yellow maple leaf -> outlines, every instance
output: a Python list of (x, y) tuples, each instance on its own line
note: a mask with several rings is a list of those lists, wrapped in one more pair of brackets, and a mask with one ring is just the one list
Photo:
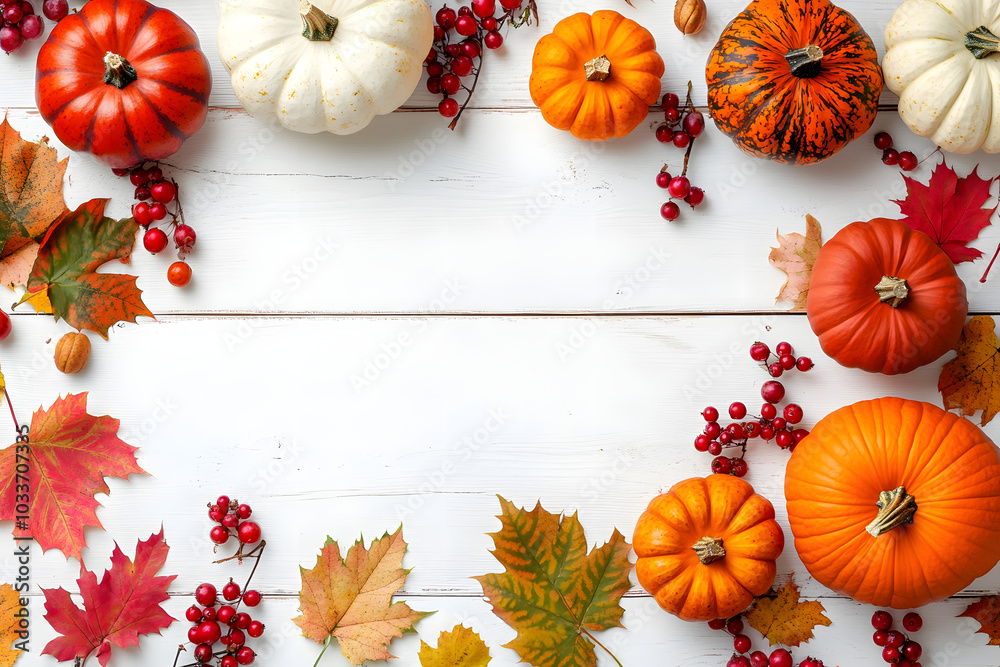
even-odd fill
[(439, 637), (437, 648), (433, 648), (422, 640), (418, 657), (422, 667), (486, 667), (491, 659), (488, 648), (478, 634), (472, 630), (461, 625), (457, 625), (450, 631), (442, 632)]
[(769, 257), (770, 264), (786, 273), (787, 278), (775, 301), (788, 301), (793, 303), (792, 311), (805, 311), (811, 272), (822, 243), (820, 223), (810, 215), (806, 215), (806, 236), (795, 232), (783, 235), (777, 232), (778, 247), (772, 248)]
[(957, 356), (944, 365), (938, 380), (938, 390), (942, 393), (945, 409), (960, 409), (964, 415), (972, 415), (978, 410), (982, 410), (980, 425), (985, 425), (994, 418), (1000, 409), (1000, 342), (995, 332), (995, 322), (991, 316), (979, 315), (971, 318), (965, 325), (955, 348)]
[(21, 609), (19, 593), (9, 584), (0, 584), (0, 619), (4, 619), (0, 626), (0, 667), (11, 667), (23, 651), (11, 648), (12, 644), (22, 638), (17, 633), (23, 630), (19, 627), (19, 618), (14, 615)]
[(768, 639), (771, 645), (779, 644), (796, 647), (813, 637), (813, 628), (818, 625), (829, 626), (832, 622), (823, 615), (824, 607), (819, 601), (800, 601), (799, 590), (791, 578), (786, 585), (779, 591), (772, 590), (762, 596), (756, 598), (754, 604), (746, 614), (748, 624)]
[(351, 665), (360, 665), (366, 660), (386, 660), (394, 657), (387, 649), (392, 638), (415, 631), (412, 624), (429, 613), (414, 611), (404, 602), (392, 603), (392, 596), (404, 583), (408, 572), (401, 567), (406, 548), (401, 526), (392, 536), (386, 534), (365, 550), (363, 540), (359, 540), (349, 549), (346, 559), (342, 558), (338, 543), (328, 537), (313, 569), (301, 568), (302, 588), (299, 595), (301, 616), (292, 620), (303, 630), (303, 635), (323, 645), (321, 656), (336, 637), (342, 653)]

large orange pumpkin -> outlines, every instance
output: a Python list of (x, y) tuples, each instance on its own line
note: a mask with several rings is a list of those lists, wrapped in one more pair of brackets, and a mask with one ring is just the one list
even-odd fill
[(831, 156), (870, 127), (875, 117), (883, 80), (874, 43), (852, 15), (824, 0), (755, 0), (726, 27), (710, 55), (706, 71), (709, 111), (716, 125), (747, 153), (784, 163), (799, 164), (815, 163)]
[(601, 10), (593, 14), (577, 13), (558, 22), (551, 33), (542, 37), (537, 43), (534, 51), (529, 87), (532, 100), (540, 109), (544, 119), (556, 128), (569, 131), (579, 139), (602, 140), (626, 135), (645, 119), (649, 108), (659, 98), (660, 78), (664, 72), (664, 63), (655, 50), (655, 40), (649, 31), (615, 11)]
[(775, 560), (783, 551), (784, 535), (776, 521), (773, 507), (767, 499), (755, 493), (751, 485), (744, 480), (728, 475), (717, 474), (704, 478), (694, 478), (682, 481), (652, 500), (637, 522), (633, 538), (633, 548), (638, 557), (635, 567), (640, 584), (653, 595), (662, 608), (686, 620), (709, 620), (734, 616), (748, 607), (754, 596), (765, 593), (773, 582), (776, 570)]
[(968, 310), (965, 285), (945, 252), (927, 236), (896, 220), (874, 219), (848, 225), (822, 246), (811, 275), (807, 306), (809, 322), (825, 353), (843, 365), (886, 374), (905, 373), (935, 360), (953, 348), (961, 333)]
[(883, 398), (846, 406), (823, 418), (796, 447), (785, 471), (785, 493), (788, 517), (798, 555), (817, 581), (858, 601), (901, 609), (915, 607), (955, 594), (992, 569), (1000, 557), (1000, 458), (993, 443), (970, 421), (927, 403), (897, 398)]

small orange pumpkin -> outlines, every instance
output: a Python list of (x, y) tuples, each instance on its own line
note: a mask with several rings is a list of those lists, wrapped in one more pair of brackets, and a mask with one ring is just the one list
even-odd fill
[(664, 62), (655, 50), (655, 40), (649, 31), (615, 11), (601, 10), (593, 14), (577, 13), (558, 22), (551, 33), (542, 37), (537, 43), (534, 51), (529, 87), (532, 100), (540, 109), (544, 119), (556, 128), (569, 131), (576, 137), (588, 140), (602, 140), (626, 135), (645, 119), (649, 108), (659, 98), (660, 78), (664, 72)]
[(914, 608), (955, 594), (992, 569), (1000, 558), (1000, 457), (995, 446), (972, 422), (927, 403), (892, 397), (854, 403), (825, 416), (796, 447), (786, 468), (785, 492), (788, 517), (797, 553), (815, 580), (860, 602), (901, 609)]
[(747, 608), (755, 596), (767, 592), (773, 582), (776, 571), (775, 560), (783, 551), (784, 535), (776, 521), (773, 506), (767, 499), (755, 493), (751, 485), (741, 478), (715, 473), (707, 478), (692, 478), (676, 484), (665, 493), (653, 499), (638, 521), (633, 535), (633, 548), (638, 557), (635, 568), (640, 584), (653, 595), (663, 609), (685, 620), (709, 620), (734, 616)]

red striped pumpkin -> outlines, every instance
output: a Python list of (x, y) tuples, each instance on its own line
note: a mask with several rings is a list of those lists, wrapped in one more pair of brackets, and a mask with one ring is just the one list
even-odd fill
[(89, 152), (113, 168), (127, 168), (144, 162), (158, 160), (173, 154), (205, 121), (211, 84), (210, 66), (191, 27), (174, 13), (140, 0), (89, 0), (78, 13), (69, 15), (57, 24), (38, 54), (36, 81), (36, 103), (43, 118), (52, 126), (58, 138), (72, 150)]
[(748, 154), (790, 164), (808, 164), (827, 159), (869, 128), (874, 120), (883, 80), (874, 43), (852, 15), (824, 0), (755, 0), (726, 27), (710, 55), (706, 71), (709, 110), (716, 126)]

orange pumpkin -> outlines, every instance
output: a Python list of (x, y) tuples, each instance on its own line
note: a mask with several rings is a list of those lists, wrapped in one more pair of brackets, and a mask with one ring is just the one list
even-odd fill
[(884, 398), (847, 405), (822, 419), (796, 447), (786, 469), (785, 492), (788, 517), (798, 555), (814, 578), (828, 587), (862, 602), (901, 609), (916, 607), (955, 594), (992, 569), (1000, 557), (1000, 458), (994, 445), (972, 422), (927, 403), (897, 398)]
[(558, 22), (552, 32), (538, 40), (534, 52), (529, 87), (532, 100), (540, 109), (544, 119), (556, 128), (569, 131), (579, 139), (602, 140), (626, 135), (645, 119), (650, 106), (658, 100), (664, 63), (655, 50), (655, 40), (649, 31), (615, 11), (601, 10), (593, 14), (577, 13)]
[(635, 568), (640, 584), (653, 595), (662, 608), (686, 620), (709, 620), (734, 616), (748, 607), (754, 596), (765, 593), (773, 582), (776, 573), (775, 560), (783, 551), (784, 535), (776, 521), (773, 506), (767, 499), (755, 493), (751, 485), (741, 478), (715, 473), (707, 478), (692, 478), (676, 484), (667, 492), (653, 499), (638, 521), (633, 535), (633, 548), (638, 557)]
[(875, 117), (883, 80), (874, 43), (852, 15), (824, 0), (755, 0), (726, 27), (710, 55), (706, 71), (709, 110), (717, 128), (732, 138), (741, 149), (752, 155), (790, 164), (808, 164), (827, 159), (871, 126)]
[(825, 353), (843, 365), (886, 374), (905, 373), (935, 360), (954, 347), (961, 333), (968, 310), (965, 285), (945, 252), (925, 234), (913, 230), (899, 220), (876, 219), (850, 224), (822, 246), (812, 271), (806, 307), (809, 322)]

